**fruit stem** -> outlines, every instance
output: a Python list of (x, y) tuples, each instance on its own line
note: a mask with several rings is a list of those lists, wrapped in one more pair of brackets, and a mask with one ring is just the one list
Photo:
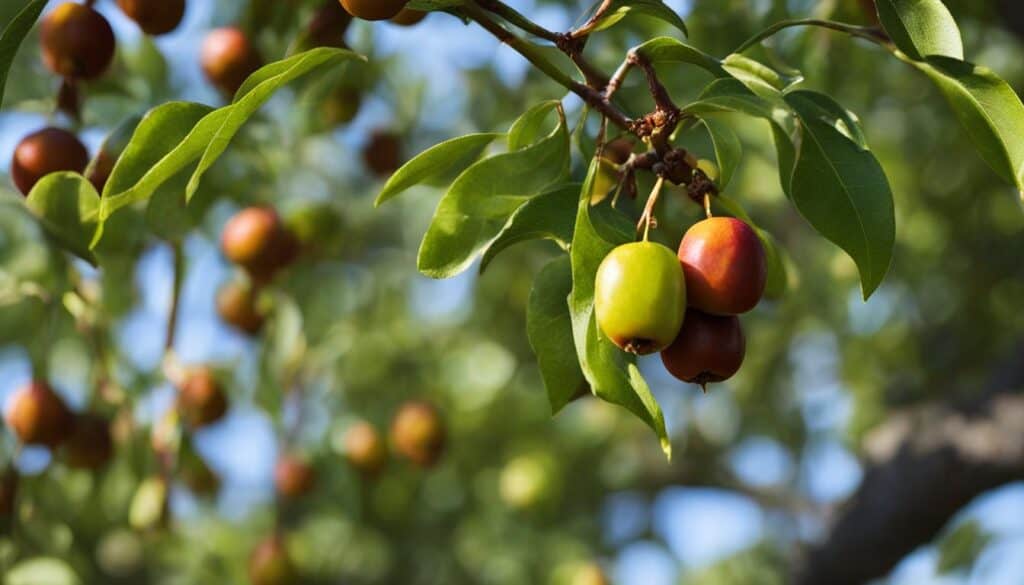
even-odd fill
[(703, 204), (706, 215), (709, 219), (713, 217), (711, 206), (711, 202), (710, 193), (705, 193), (703, 197)]
[(654, 214), (654, 208), (659, 198), (664, 182), (664, 177), (659, 175), (651, 193), (648, 198), (637, 227), (638, 231), (643, 226), (643, 241), (648, 241), (649, 237), (649, 231), (652, 225), (655, 221)]

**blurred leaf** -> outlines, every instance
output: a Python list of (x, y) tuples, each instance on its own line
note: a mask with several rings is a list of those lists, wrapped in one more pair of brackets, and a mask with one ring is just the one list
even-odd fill
[(38, 557), (20, 562), (9, 570), (4, 581), (4, 585), (79, 585), (81, 582), (70, 566), (63, 560), (56, 558)]
[(130, 70), (127, 75), (140, 78), (145, 81), (150, 90), (158, 90), (166, 86), (167, 82), (168, 69), (167, 60), (149, 35), (141, 35), (136, 46), (130, 50), (124, 52), (126, 64)]
[(791, 183), (792, 198), (799, 211), (819, 233), (846, 251), (854, 259), (860, 271), (863, 295), (866, 300), (881, 282), (891, 263), (895, 236), (895, 222), (892, 195), (887, 178), (874, 156), (822, 118), (816, 98), (800, 90), (786, 95), (785, 100), (794, 109), (802, 124), (800, 145)]
[(0, 34), (0, 104), (2, 104), (8, 74), (15, 56), (20, 46), (36, 21), (47, 3), (47, 0), (33, 0), (26, 2), (22, 0), (5, 0), (4, 12), (18, 10), (10, 21), (3, 21), (4, 30)]
[(881, 24), (895, 45), (908, 56), (914, 60), (921, 61), (930, 56), (944, 56), (962, 60), (964, 56), (960, 32), (953, 17), (941, 0), (875, 0)]
[(728, 185), (738, 166), (742, 156), (742, 146), (738, 138), (731, 128), (720, 116), (712, 115), (703, 115), (700, 119), (709, 132), (715, 151), (720, 174), (717, 184), (719, 188), (724, 190)]
[(992, 540), (992, 536), (985, 531), (977, 520), (968, 520), (957, 525), (942, 538), (938, 546), (939, 557), (936, 566), (936, 573), (944, 575), (958, 570), (971, 568), (978, 556)]
[(688, 31), (685, 23), (680, 16), (661, 0), (615, 0), (611, 7), (597, 23), (591, 32), (598, 32), (612, 27), (628, 15), (637, 14), (647, 15), (665, 22), (680, 30), (684, 36), (688, 36)]
[(482, 273), (497, 254), (510, 246), (520, 242), (536, 239), (550, 239), (567, 251), (572, 238), (573, 224), (573, 215), (581, 187), (578, 182), (553, 189), (530, 199), (513, 213), (497, 237), (487, 248), (482, 257), (480, 269)]
[(632, 50), (653, 64), (666, 63), (688, 63), (702, 68), (717, 77), (729, 77), (728, 73), (717, 59), (679, 40), (669, 37), (657, 37), (641, 44)]
[(572, 400), (585, 384), (585, 379), (579, 365), (573, 340), (572, 322), (567, 298), (572, 288), (572, 274), (569, 256), (559, 256), (545, 266), (536, 278), (530, 295), (527, 313), (527, 329), (530, 343), (536, 355), (553, 414), (557, 413)]
[(261, 363), (266, 371), (266, 379), (260, 384), (256, 400), (259, 405), (271, 413), (279, 413), (285, 394), (293, 389), (281, 386), (294, 380), (305, 355), (307, 346), (304, 331), (304, 321), (301, 309), (294, 299), (284, 294), (276, 294), (273, 299), (273, 309), (263, 337), (264, 341), (261, 351)]
[(499, 133), (477, 133), (463, 136), (445, 141), (423, 151), (392, 174), (375, 200), (375, 206), (378, 206), (415, 185), (464, 169), (477, 160), (493, 141), (504, 135)]

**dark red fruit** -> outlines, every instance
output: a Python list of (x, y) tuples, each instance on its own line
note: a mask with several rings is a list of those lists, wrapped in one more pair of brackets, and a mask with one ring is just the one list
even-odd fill
[(250, 42), (246, 34), (239, 28), (227, 27), (214, 30), (207, 34), (201, 49), (201, 66), (208, 80), (226, 94), (234, 95), (249, 76), (262, 66), (263, 61), (259, 52)]
[(274, 471), (274, 479), (277, 492), (283, 497), (289, 499), (298, 498), (310, 492), (315, 484), (315, 471), (306, 461), (295, 455), (285, 454), (278, 459)]
[(185, 9), (185, 0), (117, 0), (119, 6), (126, 16), (137, 23), (146, 34), (155, 36), (167, 33), (177, 28), (183, 18)]
[(112, 172), (117, 159), (105, 149), (101, 149), (92, 163), (85, 176), (95, 188), (98, 194), (102, 194), (104, 187)]
[(68, 2), (58, 6), (43, 19), (40, 29), (40, 36), (43, 58), (47, 67), (55, 73), (64, 77), (87, 80), (97, 78), (107, 70), (113, 59), (115, 51), (115, 39), (113, 31), (107, 20), (99, 13), (90, 7), (72, 2)]
[(298, 580), (298, 575), (283, 539), (280, 535), (274, 535), (261, 542), (251, 554), (248, 565), (249, 578), (253, 585), (295, 585)]
[(308, 44), (315, 47), (331, 47), (342, 48), (346, 46), (345, 39), (345, 33), (354, 18), (335, 0), (326, 0), (323, 6), (316, 11), (307, 28)]
[(264, 323), (264, 317), (257, 307), (256, 291), (247, 283), (232, 281), (221, 287), (217, 294), (216, 301), (216, 307), (221, 319), (227, 324), (249, 335), (256, 335), (261, 329)]
[(671, 345), (661, 352), (662, 360), (667, 370), (678, 379), (703, 386), (709, 383), (723, 381), (731, 377), (739, 370), (745, 356), (745, 340), (739, 320), (736, 316), (722, 316), (710, 315), (694, 309), (688, 309), (682, 327), (677, 337)]
[(341, 4), (348, 13), (356, 17), (366, 20), (386, 20), (395, 17), (408, 4), (409, 0), (340, 0)]
[(389, 175), (400, 167), (402, 162), (401, 143), (398, 136), (390, 132), (379, 130), (372, 133), (363, 151), (363, 159), (366, 166), (370, 171), (381, 177)]
[(27, 196), (35, 184), (43, 177), (51, 173), (62, 171), (82, 172), (89, 162), (87, 149), (75, 135), (63, 129), (48, 127), (28, 135), (16, 146), (10, 167), (10, 173), (15, 184), (21, 193)]
[(408, 8), (403, 8), (399, 13), (389, 20), (393, 23), (402, 26), (414, 26), (423, 20), (427, 16), (427, 12)]
[(708, 313), (722, 315), (733, 315), (746, 312), (755, 307), (763, 295), (767, 279), (766, 255), (762, 243), (753, 229), (741, 220), (727, 217), (715, 217), (698, 222), (686, 232), (678, 250), (678, 256), (683, 266), (689, 305)]
[(228, 259), (244, 268), (256, 282), (262, 283), (270, 280), (278, 270), (290, 264), (296, 257), (299, 246), (297, 240), (285, 227), (276, 211), (268, 207), (249, 207), (239, 212), (227, 222), (222, 232), (221, 241), (222, 250)]
[(446, 436), (444, 425), (436, 409), (430, 404), (420, 401), (409, 401), (400, 407), (392, 422), (390, 432), (391, 440), (397, 452), (421, 467), (430, 467), (437, 462), (445, 448)]
[(226, 414), (228, 406), (227, 398), (210, 368), (199, 368), (189, 373), (179, 390), (178, 397), (178, 407), (182, 415), (191, 426), (198, 428), (211, 424), (219, 420)]
[(66, 459), (69, 466), (80, 469), (95, 470), (105, 466), (110, 460), (113, 454), (113, 443), (109, 420), (97, 414), (86, 413), (75, 416), (73, 431), (66, 444)]
[(22, 443), (33, 445), (41, 445), (54, 448), (66, 440), (72, 431), (73, 416), (60, 396), (55, 393), (49, 385), (44, 382), (31, 382), (17, 391), (10, 400), (6, 416), (7, 424)]
[(387, 452), (384, 440), (374, 426), (364, 421), (355, 424), (349, 428), (344, 437), (344, 449), (346, 457), (350, 464), (363, 475), (372, 477), (378, 475), (387, 463)]

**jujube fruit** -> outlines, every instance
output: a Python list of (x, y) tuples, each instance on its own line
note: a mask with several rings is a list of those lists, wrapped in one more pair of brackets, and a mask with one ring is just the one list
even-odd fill
[(126, 16), (137, 23), (145, 34), (154, 36), (167, 33), (175, 29), (181, 23), (185, 10), (185, 0), (116, 0), (119, 6)]
[(689, 309), (680, 332), (672, 344), (661, 353), (663, 363), (668, 371), (678, 379), (703, 386), (709, 383), (724, 381), (734, 375), (742, 364), (745, 354), (745, 339), (738, 317), (710, 315), (695, 309)]
[(340, 0), (341, 4), (347, 12), (356, 17), (366, 20), (386, 20), (394, 17), (408, 4), (409, 0)]
[(58, 6), (43, 18), (40, 30), (40, 38), (44, 63), (53, 72), (64, 77), (87, 80), (97, 78), (105, 72), (113, 60), (115, 49), (115, 39), (113, 31), (109, 23), (101, 14), (90, 7), (72, 2), (68, 2)]
[(390, 431), (391, 440), (397, 452), (421, 467), (429, 467), (436, 463), (445, 448), (446, 434), (443, 421), (435, 408), (426, 402), (418, 401), (408, 401), (401, 406), (392, 420)]
[(344, 10), (337, 0), (326, 0), (322, 6), (316, 11), (307, 28), (308, 44), (315, 47), (332, 47), (341, 48), (345, 46), (345, 32), (352, 20), (352, 16)]
[(403, 8), (394, 16), (389, 20), (393, 23), (402, 26), (413, 26), (424, 20), (428, 13), (427, 12), (408, 8)]
[(105, 149), (101, 149), (87, 170), (85, 176), (95, 188), (98, 194), (102, 194), (104, 188), (112, 172), (116, 162), (116, 158)]
[(296, 455), (284, 454), (276, 462), (274, 470), (274, 481), (277, 492), (285, 498), (292, 499), (298, 498), (310, 492), (315, 484), (315, 471), (310, 464)]
[(253, 585), (295, 585), (298, 575), (282, 537), (277, 534), (264, 540), (257, 545), (251, 554), (248, 564), (249, 577)]
[(343, 438), (344, 451), (346, 458), (355, 469), (366, 476), (377, 476), (387, 463), (387, 453), (385, 442), (375, 427), (368, 422), (362, 421), (352, 425), (346, 432)]
[(31, 134), (22, 139), (15, 149), (10, 166), (10, 173), (13, 181), (20, 192), (26, 196), (40, 179), (51, 173), (62, 171), (82, 172), (89, 162), (88, 153), (84, 145), (74, 134), (60, 128), (48, 127)]
[(10, 401), (6, 415), (7, 424), (22, 443), (32, 445), (40, 445), (53, 448), (59, 445), (67, 439), (72, 429), (73, 416), (61, 397), (46, 383), (33, 381), (15, 392)]
[(766, 257), (762, 243), (753, 229), (741, 220), (728, 217), (715, 217), (698, 222), (686, 232), (679, 247), (678, 254), (685, 276), (690, 305), (708, 313), (723, 315), (740, 314), (748, 311), (756, 306), (763, 294), (767, 278)]
[(191, 426), (198, 428), (211, 424), (221, 419), (226, 414), (228, 407), (227, 398), (215, 376), (209, 368), (204, 367), (196, 369), (189, 373), (179, 389), (178, 396), (178, 407), (182, 415)]
[(619, 246), (609, 253), (598, 268), (595, 281), (594, 306), (597, 322), (607, 337), (619, 347), (629, 352), (643, 355), (658, 351), (671, 344), (683, 322), (687, 297), (687, 289), (679, 262), (671, 250), (661, 244), (650, 242), (635, 242)]
[(248, 335), (255, 335), (262, 329), (265, 319), (257, 304), (257, 294), (253, 287), (249, 284), (237, 281), (225, 283), (219, 290), (216, 297), (216, 308), (221, 319), (227, 324)]
[(363, 159), (367, 168), (378, 176), (385, 176), (389, 175), (401, 166), (401, 143), (397, 135), (387, 131), (378, 130), (373, 132), (363, 150)]
[(293, 260), (297, 252), (298, 244), (293, 235), (286, 230), (280, 217), (276, 211), (268, 207), (249, 207), (239, 212), (226, 223), (221, 236), (221, 246), (226, 257), (232, 262), (241, 266), (258, 282), (269, 281), (275, 273)]
[(72, 431), (65, 448), (66, 460), (69, 466), (79, 469), (95, 470), (107, 465), (113, 454), (113, 443), (110, 426), (110, 421), (104, 417), (94, 413), (86, 413), (75, 416)]
[(261, 55), (241, 29), (233, 27), (226, 27), (213, 30), (207, 34), (201, 49), (201, 66), (207, 78), (225, 94), (234, 95), (249, 76), (262, 66), (263, 62)]
[(362, 99), (360, 90), (352, 87), (342, 86), (333, 90), (322, 103), (320, 110), (322, 120), (329, 127), (335, 127), (352, 121), (358, 113), (360, 108)]

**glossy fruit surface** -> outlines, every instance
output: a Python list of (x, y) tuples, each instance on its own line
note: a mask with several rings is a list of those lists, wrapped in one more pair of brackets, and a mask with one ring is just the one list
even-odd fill
[(59, 5), (45, 16), (40, 27), (40, 38), (44, 63), (53, 72), (64, 77), (87, 80), (97, 78), (107, 70), (113, 59), (115, 51), (115, 39), (113, 31), (109, 23), (100, 13), (89, 7), (72, 2), (67, 2)]
[(185, 9), (185, 0), (116, 0), (119, 6), (126, 16), (135, 21), (144, 32), (149, 35), (159, 35), (167, 33), (177, 28), (183, 18)]
[(211, 424), (219, 420), (226, 414), (228, 406), (227, 399), (219, 383), (210, 368), (199, 368), (189, 373), (179, 390), (178, 397), (178, 406), (183, 417), (191, 426), (198, 428)]
[(315, 471), (311, 465), (296, 455), (286, 454), (281, 456), (275, 464), (274, 473), (275, 486), (278, 493), (285, 498), (298, 498), (310, 492), (315, 484)]
[(405, 6), (409, 0), (340, 0), (341, 4), (347, 12), (356, 17), (366, 20), (386, 20), (395, 17)]
[(372, 477), (378, 475), (386, 465), (388, 457), (385, 442), (378, 430), (370, 423), (362, 421), (352, 425), (345, 433), (343, 441), (344, 450), (346, 458), (355, 469), (364, 475)]
[(677, 252), (685, 274), (690, 305), (708, 313), (724, 315), (745, 313), (755, 307), (763, 295), (767, 278), (766, 258), (763, 245), (754, 230), (741, 220), (728, 217), (714, 217), (698, 222), (686, 232)]
[(736, 316), (719, 316), (707, 314), (695, 309), (689, 309), (687, 313), (684, 323), (677, 337), (670, 346), (661, 353), (663, 364), (672, 375), (681, 380), (702, 385), (709, 383), (723, 381), (731, 377), (739, 370), (745, 355), (745, 340), (739, 320)]
[(650, 242), (635, 242), (618, 246), (608, 254), (600, 265), (596, 275), (594, 301), (597, 323), (608, 338), (619, 347), (632, 353), (647, 354), (661, 350), (673, 341), (682, 324), (686, 306), (687, 292), (679, 262), (671, 250), (661, 244)]
[(227, 27), (214, 30), (207, 34), (201, 49), (201, 66), (208, 80), (225, 94), (234, 95), (249, 76), (263, 65), (263, 60), (257, 49), (252, 45), (247, 36), (240, 28)]
[(388, 176), (401, 166), (401, 143), (397, 135), (386, 131), (379, 130), (373, 132), (363, 151), (363, 159), (366, 166), (369, 170), (378, 176)]
[(427, 16), (427, 12), (408, 8), (404, 8), (396, 15), (389, 20), (393, 23), (402, 26), (412, 26), (417, 24), (423, 20)]
[(48, 127), (28, 135), (15, 148), (10, 167), (10, 172), (13, 182), (22, 194), (28, 195), (32, 188), (42, 177), (53, 172), (66, 171), (82, 172), (89, 162), (87, 150), (80, 140), (73, 134), (63, 129)]
[(101, 468), (109, 462), (113, 454), (113, 443), (110, 426), (110, 421), (104, 417), (93, 413), (85, 413), (75, 416), (72, 432), (66, 443), (65, 451), (67, 464), (73, 468), (93, 470)]
[(298, 576), (283, 539), (277, 535), (266, 539), (257, 545), (249, 558), (248, 567), (249, 577), (252, 585), (298, 585)]
[(31, 382), (17, 391), (10, 400), (6, 414), (6, 423), (22, 443), (33, 445), (40, 445), (54, 448), (66, 440), (72, 431), (73, 416), (60, 396), (55, 393), (49, 385), (43, 382)]
[(422, 401), (410, 401), (403, 404), (396, 413), (392, 421), (390, 432), (391, 440), (397, 452), (421, 467), (429, 467), (436, 463), (445, 448), (446, 436), (444, 425), (437, 410), (430, 404)]
[(253, 287), (247, 283), (235, 280), (227, 283), (218, 290), (216, 301), (217, 312), (222, 320), (227, 324), (248, 335), (256, 335), (262, 329), (265, 319), (257, 304), (257, 295)]
[(244, 209), (231, 218), (225, 225), (221, 237), (221, 247), (226, 257), (232, 262), (242, 267), (258, 282), (265, 282), (270, 280), (276, 272), (294, 260), (298, 248), (296, 239), (286, 230), (280, 217), (275, 210), (268, 207), (256, 206)]

